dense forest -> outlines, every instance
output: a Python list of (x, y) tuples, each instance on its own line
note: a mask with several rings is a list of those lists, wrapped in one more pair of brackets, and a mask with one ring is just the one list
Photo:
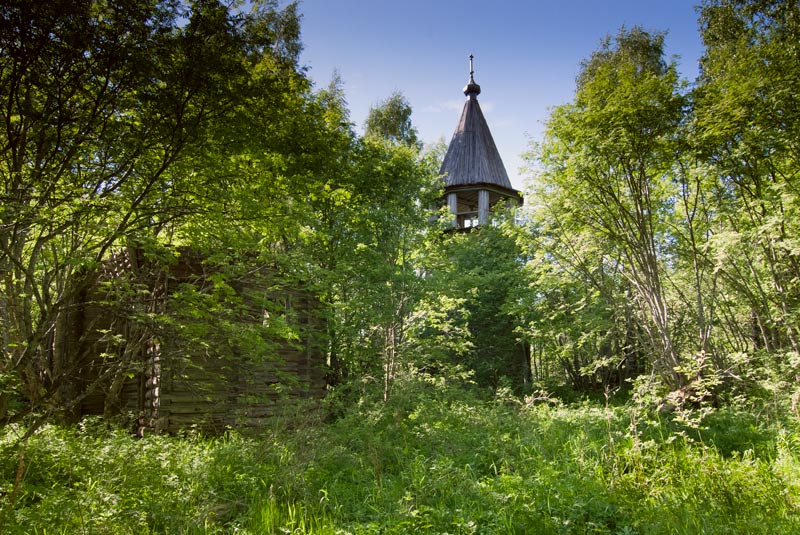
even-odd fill
[[(302, 5), (266, 0), (241, 8), (223, 1), (9, 0), (0, 10), (0, 347), (0, 532), (21, 533), (794, 533), (800, 525), (800, 4), (778, 0), (705, 0), (697, 12), (704, 48), (698, 79), (685, 81), (663, 50), (667, 35), (634, 27), (614, 32), (578, 66), (574, 98), (552, 110), (543, 139), (530, 147), (525, 208), (494, 212), (492, 224), (453, 233), (439, 175), (443, 146), (423, 146), (413, 125), (411, 107), (400, 91), (373, 105), (362, 132), (351, 122), (341, 80), (316, 88), (300, 64)], [(141, 372), (141, 348), (180, 339), (160, 358), (181, 360), (189, 347), (233, 367), (264, 360), (278, 344), (298, 344), (308, 329), (276, 295), (292, 289), (314, 297), (314, 344), (322, 357), (327, 393), (324, 399), (297, 400), (262, 427), (210, 435), (190, 428), (179, 436), (135, 435), (135, 418), (118, 403), (123, 382)], [(102, 278), (118, 257), (136, 254), (154, 277), (190, 252), (203, 260), (208, 276), (173, 287), (165, 296), (125, 272)], [(101, 305), (108, 320), (89, 345), (76, 333), (75, 310)], [(92, 396), (102, 399), (102, 415), (83, 417), (79, 408)], [(254, 279), (270, 291), (243, 295)]]

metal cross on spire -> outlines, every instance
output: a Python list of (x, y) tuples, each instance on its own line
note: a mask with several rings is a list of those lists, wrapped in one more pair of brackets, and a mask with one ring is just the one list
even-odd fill
[(475, 57), (471, 54), (470, 53), (469, 59), (470, 69), (469, 73), (471, 82), (474, 82), (473, 77), (474, 72), (473, 65), (473, 57)]
[(475, 83), (473, 74), (474, 76), (473, 60), (474, 56), (470, 53), (469, 60), (469, 64), (470, 68), (469, 75), (470, 73), (469, 81), (467, 85), (464, 89), (464, 94), (468, 96), (471, 95), (477, 96), (481, 91), (479, 85)]

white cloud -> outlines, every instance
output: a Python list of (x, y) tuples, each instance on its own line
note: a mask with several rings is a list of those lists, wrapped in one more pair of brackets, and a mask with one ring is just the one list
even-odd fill
[[(436, 113), (456, 111), (461, 111), (464, 105), (464, 99), (459, 100), (450, 100), (436, 104), (429, 105), (421, 109), (421, 112), (426, 113)], [(492, 112), (495, 108), (495, 103), (492, 101), (481, 101), (480, 105), (482, 110), (485, 112)]]
[(446, 111), (459, 111), (462, 109), (464, 101), (462, 100), (450, 100), (436, 104), (429, 105), (421, 109), (421, 112), (426, 113), (440, 113)]

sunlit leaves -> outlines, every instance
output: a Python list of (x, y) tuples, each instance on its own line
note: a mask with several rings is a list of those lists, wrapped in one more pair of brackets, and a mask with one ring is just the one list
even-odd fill
[[(158, 245), (202, 242), (210, 250), (212, 234), (218, 246), (225, 241), (211, 228), (224, 226), (224, 222), (266, 220), (281, 210), (253, 206), (252, 199), (280, 197), (288, 189), (286, 177), (286, 150), (276, 142), (258, 147), (248, 142), (253, 132), (275, 133), (282, 118), (303, 114), (309, 84), (294, 70), (299, 47), (295, 7), (280, 11), (269, 1), (252, 13), (239, 13), (218, 2), (181, 3), (155, 0), (146, 2), (12, 2), (2, 9), (0, 81), (1, 94), (0, 189), (4, 208), (0, 216), (0, 344), (5, 348), (0, 373), (13, 373), (34, 399), (70, 390), (58, 385), (75, 379), (71, 363), (78, 351), (64, 344), (69, 337), (77, 337), (71, 315), (82, 309), (95, 271), (116, 250), (132, 246), (154, 251)], [(252, 225), (242, 230), (252, 238), (264, 229), (264, 225)], [(196, 239), (184, 231), (192, 227), (198, 231)], [(259, 124), (254, 118), (269, 118)]]
[[(719, 1), (708, 3), (701, 12), (702, 35), (707, 48), (702, 61), (703, 70), (697, 90), (696, 125), (701, 150), (706, 154), (717, 177), (717, 216), (720, 228), (715, 239), (716, 268), (721, 277), (748, 305), (757, 328), (752, 340), (753, 346), (774, 349), (786, 346), (799, 350), (795, 318), (800, 299), (798, 283), (800, 261), (796, 245), (799, 209), (797, 184), (800, 177), (800, 159), (797, 152), (800, 76), (797, 42), (800, 35), (800, 8), (794, 2)], [(738, 335), (746, 340), (747, 334), (743, 332)]]
[(663, 37), (637, 29), (622, 30), (612, 43), (610, 39), (582, 66), (575, 101), (554, 110), (540, 154), (543, 167), (537, 178), (536, 194), (541, 203), (539, 211), (545, 236), (552, 236), (557, 245), (554, 254), (566, 261), (566, 267), (573, 266), (582, 277), (591, 277), (596, 268), (585, 264), (591, 259), (570, 245), (575, 234), (584, 235), (584, 241), (600, 243), (606, 253), (619, 264), (618, 272), (630, 285), (636, 296), (635, 303), (650, 317), (643, 325), (649, 336), (658, 365), (676, 383), (681, 381), (674, 370), (678, 357), (672, 343), (665, 289), (665, 245), (668, 239), (665, 217), (672, 206), (673, 184), (669, 176), (675, 165), (676, 139), (685, 103), (674, 64), (666, 64), (662, 58)]
[(399, 92), (395, 92), (376, 106), (371, 107), (365, 123), (365, 136), (388, 140), (395, 143), (406, 144), (417, 147), (421, 146), (417, 133), (411, 122), (411, 108), (406, 98)]

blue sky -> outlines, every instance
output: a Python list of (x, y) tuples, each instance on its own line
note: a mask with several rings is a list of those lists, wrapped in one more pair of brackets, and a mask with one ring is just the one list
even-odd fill
[(642, 26), (645, 30), (666, 31), (666, 56), (677, 56), (681, 74), (691, 82), (698, 75), (697, 63), (702, 51), (695, 6), (700, 0), (567, 0), (551, 1), (459, 0), (301, 0), (303, 53), (300, 59), (319, 88), (327, 85), (336, 70), (341, 75), (353, 123), (360, 132), (369, 109), (397, 89), (405, 95), (413, 108), (412, 120), (424, 142), (449, 141), (457, 123), (464, 100), (462, 90), (468, 79), (468, 55), (474, 54), (475, 81), (481, 85), (480, 103), (515, 188), (522, 189), (525, 178), (520, 155), (527, 150), (530, 140), (540, 140), (550, 108), (572, 100), (579, 63), (597, 49), (604, 36), (617, 33), (620, 27)]

